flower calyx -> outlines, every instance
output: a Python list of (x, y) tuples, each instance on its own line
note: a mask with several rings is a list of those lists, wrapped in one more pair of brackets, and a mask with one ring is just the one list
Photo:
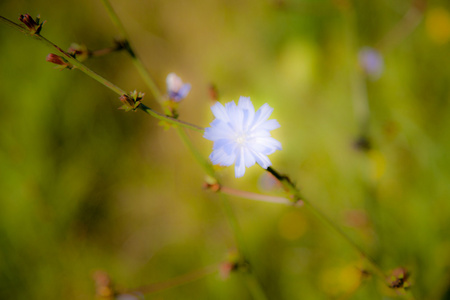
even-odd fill
[(387, 282), (389, 287), (393, 289), (407, 289), (411, 287), (410, 277), (410, 273), (404, 268), (402, 267), (398, 267), (400, 268), (393, 269), (391, 273), (387, 278)]
[(19, 20), (21, 22), (29, 29), (31, 35), (38, 34), (39, 34), (42, 28), (42, 27), (46, 21), (40, 22), (40, 15), (37, 16), (36, 19), (34, 19), (28, 14), (23, 14), (25, 15), (20, 15)]
[(229, 253), (228, 252), (226, 261), (220, 264), (219, 268), (219, 272), (222, 279), (227, 279), (233, 271), (234, 272), (250, 272), (250, 265), (248, 261), (238, 253), (234, 251), (233, 251)]
[(203, 183), (203, 188), (206, 189), (210, 190), (213, 192), (219, 192), (221, 188), (221, 186), (217, 179), (210, 176), (206, 176), (204, 184)]
[(46, 57), (46, 61), (58, 65), (54, 68), (62, 70), (66, 68), (70, 70), (71, 69), (73, 68), (73, 65), (69, 63), (66, 59), (58, 55), (51, 53)]
[(141, 101), (143, 97), (145, 94), (141, 92), (137, 92), (136, 90), (128, 94), (124, 94), (119, 98), (120, 100), (123, 104), (119, 109), (125, 110), (126, 112), (131, 111), (136, 111), (137, 108), (141, 105)]
[(288, 195), (288, 198), (294, 203), (292, 204), (303, 205), (304, 200), (303, 202), (302, 198), (303, 198), (300, 193), (300, 192), (293, 181), (286, 175), (278, 173), (276, 170), (269, 166), (266, 170), (276, 178), (280, 183), (285, 191)]
[(115, 51), (126, 50), (130, 55), (130, 56), (134, 58), (136, 56), (131, 47), (128, 40), (122, 39), (115, 39), (114, 42), (115, 45), (114, 49)]
[(86, 45), (82, 44), (72, 43), (68, 50), (67, 51), (71, 56), (81, 62), (87, 59), (91, 54)]

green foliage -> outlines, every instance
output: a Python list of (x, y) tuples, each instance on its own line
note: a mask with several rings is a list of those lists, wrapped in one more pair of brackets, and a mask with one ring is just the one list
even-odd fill
[[(307, 199), (321, 209), (370, 254), (386, 272), (402, 267), (409, 271), (412, 292), (417, 299), (444, 299), (449, 294), (450, 242), (450, 161), (449, 50), (445, 14), (450, 8), (444, 1), (414, 10), (409, 1), (222, 1), (132, 1), (112, 3), (129, 33), (134, 49), (163, 91), (167, 74), (174, 71), (194, 88), (177, 110), (181, 119), (205, 127), (212, 119), (209, 109), (208, 86), (211, 81), (218, 87), (221, 102), (236, 100), (242, 95), (251, 97), (257, 107), (266, 102), (275, 108), (273, 115), (282, 126), (273, 132), (284, 148), (270, 157), (276, 169), (289, 175)], [(117, 108), (120, 104), (118, 96), (76, 70), (57, 71), (45, 60), (49, 49), (0, 23), (0, 191), (0, 299), (92, 299), (95, 295), (94, 271), (105, 270), (120, 291), (160, 282), (225, 260), (236, 244), (217, 194), (201, 189), (206, 175), (174, 131), (158, 127), (159, 121), (139, 112), (127, 114)], [(368, 266), (358, 254), (306, 209), (291, 208), (231, 197), (249, 255), (249, 262), (269, 299), (406, 299), (372, 276), (364, 276)], [(99, 1), (67, 1), (56, 6), (42, 0), (16, 2), (9, 0), (0, 2), (1, 15), (16, 20), (21, 14), (40, 15), (46, 22), (40, 33), (66, 50), (74, 41), (92, 49), (113, 47), (117, 31)], [(216, 273), (185, 285), (147, 295), (145, 299), (252, 299), (241, 274), (233, 274), (225, 280)], [(137, 90), (147, 93), (142, 102), (155, 109), (159, 108), (125, 52), (117, 52), (84, 61), (89, 67), (127, 91)], [(377, 47), (384, 58), (384, 71), (377, 81), (365, 77), (357, 63), (358, 52), (364, 46)], [(234, 179), (232, 167), (220, 171), (222, 184), (250, 191), (265, 193), (258, 185), (263, 169), (252, 166), (241, 180)], [(187, 132), (205, 158), (212, 145), (195, 132)], [(370, 110), (369, 126), (356, 108), (367, 99)], [(353, 144), (362, 135), (370, 139), (370, 149), (356, 149)], [(267, 192), (280, 196), (282, 191)]]

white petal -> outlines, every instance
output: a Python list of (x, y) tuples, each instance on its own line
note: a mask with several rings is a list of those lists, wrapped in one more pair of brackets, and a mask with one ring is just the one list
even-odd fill
[(250, 97), (245, 97), (241, 96), (239, 100), (238, 107), (243, 111), (244, 115), (243, 121), (242, 124), (242, 130), (247, 131), (253, 122), (255, 113), (255, 110), (253, 105), (250, 99)]
[(259, 125), (257, 129), (259, 130), (260, 129), (268, 130), (268, 131), (276, 129), (280, 127), (280, 125), (277, 120), (273, 119), (266, 121), (260, 125)]
[(245, 173), (245, 168), (244, 155), (241, 149), (241, 152), (238, 156), (237, 154), (235, 165), (235, 177), (237, 178), (242, 177)]
[(178, 92), (182, 85), (182, 81), (180, 77), (178, 77), (175, 73), (171, 73), (166, 77), (166, 81), (167, 89), (169, 92)]
[(225, 151), (225, 149), (229, 143), (235, 143), (232, 140), (228, 139), (217, 139), (219, 140), (215, 140), (213, 146), (213, 150), (219, 149), (220, 148), (225, 148), (223, 149), (225, 152), (230, 153), (230, 151)]
[(271, 137), (263, 137), (259, 138), (256, 138), (253, 143), (249, 146), (253, 150), (264, 154), (267, 155), (271, 154), (277, 150), (281, 150), (282, 148), (281, 143), (275, 139)]
[(254, 107), (250, 99), (250, 97), (246, 97), (242, 96), (239, 99), (238, 103), (238, 107), (241, 109), (249, 109), (255, 111)]
[(266, 155), (259, 153), (254, 153), (255, 158), (257, 163), (262, 167), (265, 169), (267, 169), (271, 164), (270, 160), (269, 159)]
[(222, 150), (226, 153), (230, 155), (233, 153), (235, 153), (237, 146), (235, 142), (233, 141), (229, 141), (229, 142), (223, 145)]
[(211, 107), (211, 109), (214, 115), (217, 119), (222, 120), (226, 122), (229, 120), (228, 115), (225, 108), (221, 103), (217, 102)]
[(234, 101), (232, 101), (227, 103), (226, 102), (225, 107), (226, 111), (229, 117), (230, 116), (231, 116), (236, 113), (237, 107)]
[(243, 148), (243, 152), (245, 163), (245, 165), (247, 168), (253, 166), (256, 162), (254, 155), (252, 153), (249, 149), (245, 148)]
[(256, 128), (262, 124), (262, 123), (268, 119), (273, 110), (273, 108), (272, 108), (266, 103), (258, 109), (259, 110), (255, 113), (255, 117), (251, 127), (252, 130)]
[(209, 140), (215, 141), (215, 140), (227, 138), (228, 139), (232, 139), (234, 135), (234, 131), (228, 126), (228, 124), (220, 120), (216, 119), (211, 123), (211, 127), (209, 127), (205, 129), (204, 138), (208, 139)]
[(231, 129), (235, 132), (239, 132), (243, 131), (244, 111), (243, 111), (235, 106), (234, 107), (230, 107), (230, 109), (226, 108), (229, 116), (229, 120), (228, 124)]
[(252, 131), (250, 135), (249, 134), (249, 139), (255, 139), (261, 137), (267, 137), (271, 136), (269, 131), (264, 129), (259, 129), (259, 128), (257, 129)]
[(210, 156), (210, 159), (214, 165), (218, 164), (222, 166), (228, 166), (232, 165), (235, 161), (236, 160), (236, 156), (233, 152), (231, 155), (226, 154), (222, 149), (218, 149), (213, 151)]
[(183, 86), (179, 89), (178, 93), (180, 98), (185, 98), (191, 89), (191, 85), (189, 83), (182, 85)]
[(253, 105), (250, 99), (250, 97), (243, 97), (241, 96), (239, 100), (238, 107), (242, 110), (247, 110), (251, 119), (253, 119), (255, 112), (254, 106)]

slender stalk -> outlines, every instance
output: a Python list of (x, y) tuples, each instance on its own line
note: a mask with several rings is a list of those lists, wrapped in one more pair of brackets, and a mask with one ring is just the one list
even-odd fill
[(426, 5), (427, 0), (418, 0), (416, 1), (412, 1), (410, 7), (401, 20), (378, 42), (377, 47), (378, 48), (384, 51), (388, 50), (401, 41), (410, 34), (412, 33), (415, 28), (419, 25), (424, 13)]
[[(101, 0), (108, 14), (112, 21), (118, 29), (121, 35), (124, 40), (125, 48), (129, 54), (136, 68), (141, 76), (144, 80), (151, 93), (160, 104), (165, 114), (169, 116), (172, 114), (169, 109), (162, 104), (163, 99), (162, 94), (147, 70), (144, 65), (142, 61), (136, 54), (130, 42), (127, 32), (120, 19), (114, 10), (112, 6), (108, 0)], [(185, 143), (189, 140), (186, 136), (181, 136), (182, 132), (178, 130), (178, 132)], [(200, 127), (193, 125), (197, 128), (189, 128), (199, 131), (203, 131), (204, 129)], [(147, 112), (148, 108), (146, 107), (141, 107), (141, 109)], [(192, 144), (187, 147), (190, 149), (194, 149)], [(176, 120), (175, 117), (171, 119)], [(157, 117), (157, 116), (152, 114), (153, 116)]]
[(180, 126), (199, 132), (203, 132), (204, 128), (201, 127), (172, 117), (159, 113), (143, 104), (142, 104), (138, 106), (141, 110), (156, 118), (170, 123), (175, 125)]
[(181, 139), (193, 155), (197, 162), (201, 165), (208, 175), (216, 179), (216, 175), (214, 170), (212, 166), (201, 154), (198, 150), (192, 143), (183, 128), (177, 127), (177, 131)]
[[(166, 108), (162, 104), (163, 98), (161, 97), (161, 93), (154, 82), (140, 59), (136, 55), (128, 39), (128, 36), (122, 23), (108, 0), (102, 0), (102, 2), (106, 8), (112, 20), (118, 28), (122, 36), (126, 39), (127, 49), (132, 59), (135, 66), (138, 70), (153, 95), (160, 103), (165, 112), (169, 115), (173, 114)], [(235, 237), (237, 246), (241, 256), (245, 258), (247, 257), (244, 242), (238, 222), (230, 204), (226, 196), (222, 194), (222, 203), (224, 211)], [(204, 169), (206, 173), (216, 179), (218, 179), (210, 163), (204, 159), (200, 153), (192, 143), (182, 128), (177, 127), (177, 131), (180, 137), (190, 151), (199, 163)], [(255, 276), (250, 271), (245, 274), (247, 285), (254, 299), (259, 300), (265, 300), (266, 298), (260, 285)], [(147, 111), (147, 108), (141, 105), (140, 108), (149, 113), (156, 113), (153, 111)], [(204, 131), (203, 128), (195, 126), (192, 130)], [(175, 118), (171, 118), (172, 120), (176, 120)]]
[(240, 227), (234, 212), (230, 203), (229, 200), (225, 194), (221, 194), (221, 202), (226, 216), (230, 226), (231, 227), (235, 237), (238, 252), (239, 252), (242, 257), (246, 257), (247, 250), (244, 244), (244, 240), (241, 231)]
[(186, 284), (203, 278), (214, 273), (218, 272), (220, 264), (214, 264), (201, 269), (193, 271), (183, 275), (158, 283), (152, 284), (128, 291), (125, 293), (140, 294), (147, 294), (154, 293), (166, 290)]
[(339, 227), (332, 221), (322, 212), (309, 201), (305, 201), (305, 206), (309, 208), (313, 213), (333, 230), (342, 238), (349, 244), (371, 265), (373, 269), (377, 274), (378, 276), (384, 280), (386, 277), (385, 273), (381, 269), (369, 255), (355, 242)]
[(368, 254), (355, 242), (339, 227), (332, 221), (322, 212), (309, 201), (306, 200), (302, 197), (300, 198), (300, 193), (297, 187), (290, 180), (286, 175), (282, 175), (271, 167), (266, 170), (274, 175), (283, 185), (289, 187), (285, 189), (289, 192), (294, 191), (293, 195), (294, 199), (300, 199), (304, 202), (306, 207), (307, 207), (320, 219), (342, 238), (364, 258), (370, 264), (372, 268), (381, 279), (386, 280), (386, 274), (382, 270)]
[[(0, 21), (4, 22), (9, 26), (41, 42), (52, 49), (60, 53), (68, 62), (81, 71), (87, 75), (111, 90), (117, 94), (121, 96), (127, 93), (122, 89), (101, 76), (93, 71), (77, 60), (68, 53), (52, 42), (39, 34), (31, 34), (30, 31), (2, 16), (0, 16)], [(141, 103), (139, 108), (150, 115), (158, 119), (166, 121), (173, 124), (194, 130), (194, 131), (203, 132), (204, 130), (202, 127), (183, 121), (174, 118), (157, 112)]]
[(28, 36), (32, 37), (41, 42), (52, 49), (57, 51), (64, 56), (64, 58), (74, 66), (87, 75), (101, 83), (116, 93), (120, 95), (126, 94), (126, 92), (90, 69), (74, 58), (70, 54), (63, 50), (58, 46), (39, 34), (31, 34), (30, 31), (2, 16), (0, 16), (0, 20), (2, 21), (11, 27), (27, 35)]
[(253, 275), (253, 274), (246, 272), (248, 273), (243, 274), (245, 277), (246, 282), (252, 296), (254, 300), (267, 300), (267, 298), (262, 289), (259, 283)]
[[(228, 199), (225, 194), (221, 194), (221, 202), (226, 215), (230, 226), (234, 234), (238, 251), (241, 257), (246, 258), (248, 257), (243, 236), (237, 219), (230, 203)], [(254, 275), (252, 270), (247, 270), (244, 274), (246, 283), (249, 290), (252, 295), (253, 299), (258, 300), (263, 300), (267, 299), (264, 293), (260, 284)]]
[[(108, 0), (101, 0), (112, 21), (118, 29), (121, 35), (125, 40), (126, 48), (132, 59), (135, 66), (144, 80), (147, 86), (150, 90), (153, 96), (157, 99), (165, 113), (170, 116), (172, 114), (169, 109), (162, 104), (163, 99), (162, 94), (151, 77), (148, 71), (143, 64), (141, 59), (136, 55), (131, 44), (126, 30), (121, 21)], [(193, 155), (198, 162), (204, 169), (208, 175), (216, 178), (216, 175), (210, 163), (206, 160), (203, 157), (197, 149), (192, 143), (182, 128), (177, 127), (177, 132), (183, 142)], [(160, 117), (155, 111), (149, 111), (147, 107), (141, 105), (141, 109), (152, 114), (156, 113), (154, 116), (158, 118)], [(194, 126), (193, 128), (191, 124), (184, 124), (192, 127), (184, 126), (197, 131), (205, 131), (202, 127)], [(173, 121), (178, 119), (172, 118)]]
[[(107, 12), (111, 19), (118, 29), (121, 35), (125, 40), (125, 44), (127, 45), (126, 49), (130, 55), (135, 66), (148, 87), (153, 95), (159, 103), (162, 103), (163, 99), (159, 90), (155, 83), (150, 76), (148, 71), (143, 64), (141, 59), (137, 56), (130, 43), (130, 40), (126, 30), (121, 21), (108, 0), (101, 0)], [(165, 109), (164, 107), (166, 115), (169, 112), (166, 107)]]
[(227, 195), (235, 196), (251, 200), (259, 201), (268, 203), (283, 204), (291, 206), (296, 205), (290, 200), (286, 198), (260, 194), (239, 190), (224, 186), (220, 186), (220, 192)]
[(88, 57), (98, 57), (103, 56), (109, 54), (113, 52), (122, 50), (122, 48), (115, 46), (116, 47), (112, 47), (101, 49), (90, 51), (88, 53)]

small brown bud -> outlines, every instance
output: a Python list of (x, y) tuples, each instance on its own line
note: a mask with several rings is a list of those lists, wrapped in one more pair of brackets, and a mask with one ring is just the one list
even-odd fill
[(126, 111), (131, 111), (129, 110), (135, 111), (139, 106), (144, 95), (144, 93), (139, 92), (139, 93), (135, 90), (129, 94), (125, 94), (123, 95), (119, 98), (120, 100), (124, 105), (118, 109), (122, 109)]
[(236, 269), (236, 265), (230, 262), (223, 262), (219, 267), (219, 271), (220, 277), (224, 280), (228, 278), (230, 276), (231, 272), (235, 270)]
[(401, 267), (392, 270), (391, 274), (387, 279), (389, 287), (395, 289), (399, 289), (403, 288), (406, 289), (410, 287), (411, 283), (409, 279), (410, 278), (410, 274), (405, 268)]
[(112, 299), (112, 298), (114, 294), (113, 286), (111, 280), (109, 276), (105, 271), (99, 270), (94, 272), (93, 277), (94, 280), (96, 285), (96, 294), (99, 298), (108, 299)]
[(90, 51), (87, 49), (86, 45), (82, 44), (72, 43), (67, 52), (79, 61), (83, 61), (87, 59), (90, 55)]
[(61, 69), (61, 70), (65, 68), (72, 69), (73, 66), (65, 59), (62, 57), (52, 53), (51, 53), (46, 57), (46, 61), (54, 64), (59, 65), (55, 68)]
[(353, 147), (357, 150), (364, 151), (369, 151), (372, 147), (370, 139), (366, 136), (364, 135), (362, 135), (356, 139), (353, 143)]
[(20, 15), (19, 20), (20, 21), (25, 24), (28, 29), (30, 30), (31, 34), (39, 34), (41, 30), (43, 25), (46, 21), (40, 23), (40, 16), (38, 15), (35, 20), (28, 14), (24, 14), (26, 15)]
[(212, 83), (211, 83), (208, 88), (209, 95), (211, 100), (216, 101), (217, 101), (219, 97), (218, 92), (218, 90), (216, 86)]
[(220, 191), (221, 186), (217, 183), (212, 183), (214, 184), (207, 183), (205, 182), (203, 186), (206, 189), (208, 189), (214, 192), (216, 192)]

